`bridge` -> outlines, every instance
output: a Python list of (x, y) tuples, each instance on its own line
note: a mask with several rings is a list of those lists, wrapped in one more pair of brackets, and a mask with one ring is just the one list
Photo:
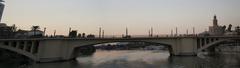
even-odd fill
[(75, 58), (78, 57), (81, 52), (86, 52), (90, 51), (91, 52), (95, 51), (95, 49), (93, 45), (97, 44), (113, 42), (143, 42), (160, 44), (168, 47), (170, 55), (175, 56), (193, 56), (197, 55), (197, 53), (208, 49), (209, 48), (217, 46), (219, 44), (223, 43), (227, 41), (236, 40), (240, 40), (240, 36), (206, 36), (198, 37), (200, 36), (196, 36), (192, 37), (155, 37), (151, 38), (147, 37), (131, 38), (45, 38), (25, 39), (0, 39), (0, 48), (9, 50), (25, 56), (37, 62), (49, 62), (66, 60), (70, 60)]

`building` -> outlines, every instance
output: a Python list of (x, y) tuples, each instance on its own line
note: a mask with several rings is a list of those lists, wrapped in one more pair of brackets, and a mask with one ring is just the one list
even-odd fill
[(20, 30), (16, 31), (16, 29), (15, 25), (11, 26), (7, 26), (5, 23), (1, 23), (1, 21), (5, 5), (1, 2), (5, 2), (2, 0), (0, 0), (0, 39), (16, 38), (36, 38), (43, 37), (44, 32), (39, 30), (29, 30), (31, 31), (27, 30)]
[(27, 30), (19, 30), (15, 32), (14, 38), (38, 38), (43, 37), (44, 32), (39, 30), (33, 31), (35, 30), (29, 30), (31, 31)]
[(8, 26), (4, 23), (1, 23), (2, 15), (3, 15), (4, 7), (5, 5), (1, 2), (5, 2), (2, 0), (0, 0), (0, 39), (13, 38), (14, 32), (14, 27), (12, 26)]
[(0, 39), (13, 38), (14, 36), (14, 27), (12, 26), (8, 26), (4, 23), (0, 23)]
[(230, 23), (227, 29), (225, 25), (223, 26), (218, 25), (218, 22), (217, 17), (218, 16), (214, 15), (213, 22), (213, 26), (209, 26), (209, 31), (205, 31), (199, 34), (199, 35), (204, 36), (221, 36), (225, 35), (229, 36), (230, 35), (240, 35), (240, 27), (239, 26), (235, 27), (235, 30), (230, 29), (232, 28), (232, 26)]
[(87, 38), (95, 38), (95, 35), (91, 34), (87, 35)]
[(0, 21), (1, 21), (4, 9), (5, 5), (1, 2), (5, 2), (2, 0), (0, 0)]
[(225, 31), (225, 29), (226, 27), (218, 25), (218, 22), (217, 17), (218, 16), (214, 15), (213, 24), (213, 26), (209, 26), (209, 35), (224, 35)]
[(69, 32), (69, 37), (72, 38), (76, 38), (77, 36), (77, 30), (73, 30)]
[(240, 35), (240, 26), (238, 26), (235, 28), (235, 32), (238, 34), (236, 35)]

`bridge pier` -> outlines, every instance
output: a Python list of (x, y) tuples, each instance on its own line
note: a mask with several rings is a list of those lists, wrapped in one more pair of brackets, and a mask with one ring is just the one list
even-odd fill
[(31, 40), (32, 44), (31, 42), (31, 50), (30, 51), (33, 55), (34, 51), (33, 53), (34, 49), (34, 43), (36, 42), (32, 41)]
[(26, 51), (27, 51), (27, 41), (23, 41), (23, 50)]
[[(12, 43), (16, 43), (16, 46), (17, 50), (20, 46), (20, 42), (14, 42)], [(13, 48), (15, 45), (15, 44), (13, 44)]]
[(197, 38), (180, 38), (174, 41), (176, 42), (173, 44), (172, 43), (173, 51), (173, 52), (172, 56), (196, 56), (197, 54)]

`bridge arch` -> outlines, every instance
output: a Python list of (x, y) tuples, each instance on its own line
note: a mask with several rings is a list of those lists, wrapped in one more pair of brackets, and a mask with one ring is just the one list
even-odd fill
[(240, 40), (240, 38), (235, 38), (231, 39), (222, 39), (208, 44), (204, 45), (205, 46), (199, 49), (198, 48), (198, 52), (200, 52), (206, 49), (213, 47), (218, 46), (218, 44), (222, 44), (222, 43), (234, 40)]
[(29, 52), (24, 51), (20, 49), (15, 48), (8, 46), (2, 45), (1, 43), (0, 48), (8, 50), (22, 55), (29, 58), (30, 59), (36, 61), (38, 61), (37, 57), (31, 53)]
[[(0, 42), (0, 47), (1, 49), (5, 49), (17, 53), (17, 54), (20, 54), (30, 59), (35, 61), (38, 61), (37, 56), (33, 54), (31, 52), (28, 52), (21, 49), (19, 49), (24, 47), (24, 45), (22, 45), (17, 48), (17, 42), (12, 42), (12, 43), (8, 41), (2, 41)], [(30, 50), (27, 47), (29, 47), (29, 46), (26, 46), (26, 50), (30, 51), (31, 49)], [(10, 43), (11, 43), (11, 44)], [(11, 45), (12, 44), (12, 45)]]
[[(162, 46), (166, 46), (167, 47), (170, 54), (171, 55), (173, 55), (173, 49), (172, 45), (164, 43), (155, 42), (149, 41), (137, 41), (133, 40), (135, 41), (131, 41), (127, 40), (129, 41), (107, 41), (97, 42), (91, 43), (84, 45), (80, 45), (74, 46), (72, 52), (71, 50), (71, 55), (74, 59), (75, 58), (80, 55), (75, 55), (80, 53), (78, 52), (81, 52), (81, 50), (90, 50), (91, 52), (95, 52), (96, 50), (97, 49), (92, 45), (102, 44), (106, 43), (119, 42), (141, 42), (154, 44), (158, 44)], [(91, 50), (94, 49), (95, 49), (95, 50)], [(147, 44), (146, 46), (148, 46)]]

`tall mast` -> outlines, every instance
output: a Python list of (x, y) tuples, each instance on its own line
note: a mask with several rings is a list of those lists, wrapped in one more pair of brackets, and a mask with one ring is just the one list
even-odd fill
[(101, 27), (99, 27), (99, 38), (101, 38)]
[(153, 37), (153, 28), (151, 26), (151, 37)]
[(104, 38), (104, 30), (102, 30), (102, 38)]
[(126, 26), (126, 36), (128, 36), (128, 28)]
[(176, 36), (178, 36), (178, 28), (176, 27), (175, 31), (176, 29)]
[(56, 35), (56, 30), (54, 30), (54, 38)]

